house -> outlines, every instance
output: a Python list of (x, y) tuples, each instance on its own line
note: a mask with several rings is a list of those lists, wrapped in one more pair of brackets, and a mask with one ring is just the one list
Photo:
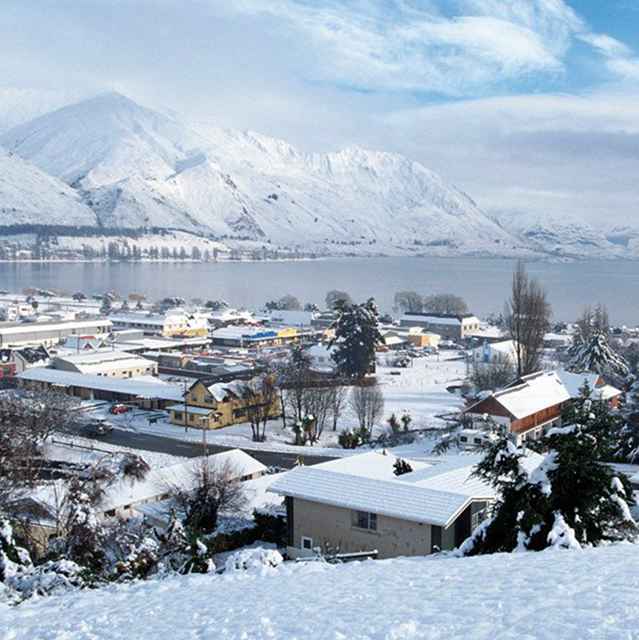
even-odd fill
[(413, 346), (419, 348), (425, 348), (438, 349), (441, 339), (441, 335), (431, 332), (425, 331), (423, 327), (415, 326), (413, 327), (409, 327), (406, 337), (409, 343)]
[(112, 325), (111, 321), (106, 319), (96, 319), (92, 320), (77, 320), (19, 323), (0, 323), (0, 347), (5, 348), (10, 347), (33, 346), (41, 345), (46, 347), (56, 345), (63, 341), (69, 336), (91, 334), (97, 336), (107, 335), (111, 331)]
[(115, 313), (110, 316), (111, 321), (116, 329), (141, 329), (146, 334), (157, 335), (165, 337), (206, 337), (208, 333), (208, 319), (205, 314), (193, 313), (177, 310), (172, 310), (164, 314), (149, 313), (143, 312)]
[(590, 373), (579, 374), (563, 371), (540, 372), (520, 377), (508, 386), (483, 398), (464, 410), (464, 415), (470, 419), (474, 427), (480, 428), (488, 418), (498, 425), (502, 426), (515, 435), (518, 442), (540, 438), (548, 428), (561, 425), (561, 418), (563, 410), (569, 402), (579, 397), (581, 388), (586, 384), (591, 388), (593, 397), (613, 404), (622, 393), (618, 390), (608, 389), (599, 375)]
[(36, 346), (8, 349), (0, 349), (0, 359), (2, 366), (2, 377), (11, 377), (17, 373), (22, 373), (27, 369), (33, 367), (41, 367), (50, 365), (50, 355), (47, 349), (43, 346)]
[(127, 378), (158, 375), (158, 366), (156, 362), (128, 352), (103, 349), (98, 351), (73, 355), (55, 357), (51, 364), (52, 368), (65, 371), (101, 376), (121, 378)]
[(285, 325), (298, 328), (306, 327), (307, 328), (311, 327), (314, 319), (318, 314), (317, 312), (300, 310), (271, 310), (268, 316), (268, 323), (274, 325)]
[(149, 409), (162, 409), (168, 405), (181, 401), (183, 397), (183, 387), (159, 380), (120, 378), (53, 369), (54, 368), (36, 367), (17, 375), (16, 380), (19, 387), (37, 391), (46, 391), (50, 389), (54, 389), (85, 400), (102, 400), (106, 401), (136, 403), (142, 408)]
[(476, 348), (471, 350), (471, 360), (475, 366), (488, 365), (506, 362), (515, 365), (517, 361), (517, 354), (515, 342), (512, 340), (504, 340), (496, 342), (490, 342), (486, 339), (482, 346)]
[(167, 407), (170, 414), (170, 422), (177, 425), (206, 429), (217, 429), (240, 423), (247, 422), (250, 409), (254, 406), (260, 406), (264, 403), (269, 402), (268, 412), (270, 417), (275, 418), (281, 414), (279, 394), (275, 394), (270, 398), (263, 398), (259, 392), (246, 395), (252, 381), (237, 380), (229, 382), (220, 382), (208, 385), (199, 380), (189, 387), (180, 403), (173, 404)]
[[(210, 471), (221, 470), (228, 471), (230, 478), (239, 481), (248, 481), (262, 476), (268, 471), (267, 467), (239, 448), (203, 457), (193, 458), (173, 464), (152, 467), (142, 479), (122, 477), (104, 484), (101, 498), (94, 508), (98, 521), (104, 521), (114, 517), (123, 520), (146, 515), (152, 506), (169, 499), (174, 489), (189, 491), (195, 489), (198, 473), (203, 465), (207, 465)], [(28, 522), (30, 535), (44, 547), (50, 536), (55, 535), (62, 522), (66, 505), (67, 483), (63, 480), (56, 480), (37, 487), (20, 501), (20, 508), (24, 521)], [(104, 461), (105, 455), (101, 452), (99, 459)], [(165, 520), (156, 524), (166, 524)]]
[(381, 332), (383, 339), (383, 345), (381, 345), (376, 349), (379, 351), (396, 351), (405, 349), (409, 344), (407, 337), (403, 334), (396, 331), (388, 330), (382, 330)]
[[(310, 466), (300, 466), (284, 474), (271, 485), (269, 490), (285, 497), (288, 530), (287, 550), (290, 557), (311, 556), (316, 548), (325, 553), (345, 553), (368, 552), (380, 558), (425, 555), (441, 550), (450, 550), (460, 545), (486, 516), (488, 504), (495, 499), (495, 491), (490, 485), (473, 476), (473, 468), (482, 456), (466, 455), (440, 457), (427, 460), (406, 460), (413, 470), (396, 477), (393, 467), (398, 458), (387, 452), (375, 451)], [(541, 457), (531, 453), (528, 465), (539, 464)]]
[(441, 314), (429, 313), (407, 312), (400, 319), (400, 326), (405, 327), (421, 327), (427, 331), (436, 333), (445, 338), (455, 340), (462, 340), (471, 335), (480, 329), (480, 322), (478, 318), (471, 314)]

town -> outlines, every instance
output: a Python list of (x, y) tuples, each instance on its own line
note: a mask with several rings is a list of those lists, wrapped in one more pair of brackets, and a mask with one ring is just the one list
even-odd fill
[(639, 240), (638, 190), (639, 0), (139, 0), (61, 1), (3, 0), (0, 24), (0, 640), (639, 640)]
[[(2, 394), (1, 500), (4, 580), (15, 601), (76, 586), (149, 578), (171, 572), (226, 572), (237, 566), (275, 566), (284, 561), (324, 561), (330, 563), (448, 553), (475, 554), (519, 548), (570, 547), (635, 536), (633, 491), (639, 490), (639, 413), (633, 380), (639, 361), (639, 328), (611, 327), (605, 306), (586, 307), (574, 322), (554, 322), (542, 285), (518, 263), (504, 315), (479, 319), (456, 294), (396, 293), (396, 315), (380, 315), (373, 299), (355, 303), (346, 291), (328, 290), (323, 310), (287, 294), (255, 310), (231, 308), (224, 300), (147, 299), (139, 293), (67, 294), (37, 289), (1, 295), (0, 345)], [(537, 505), (525, 525), (520, 518), (540, 496), (519, 496), (521, 512), (509, 523), (504, 476), (548, 497), (580, 486), (571, 474), (590, 474), (594, 464), (604, 484), (576, 497), (575, 512)], [(588, 500), (608, 500), (606, 526), (594, 516), (589, 530), (576, 515)], [(566, 448), (564, 468), (555, 462)], [(597, 432), (597, 448), (587, 442)]]

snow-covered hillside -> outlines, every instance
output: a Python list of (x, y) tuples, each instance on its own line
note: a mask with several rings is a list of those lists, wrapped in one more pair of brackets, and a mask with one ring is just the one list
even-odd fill
[(170, 638), (177, 640), (196, 638), (245, 639), (328, 639), (407, 640), (421, 638), (522, 638), (576, 640), (587, 638), (627, 639), (636, 637), (639, 614), (639, 555), (637, 545), (621, 544), (597, 549), (497, 555), (466, 559), (403, 559), (335, 565), (290, 563), (256, 574), (241, 572), (232, 574), (179, 577), (52, 597), (10, 608), (0, 606), (0, 627), (5, 637), (14, 640), (51, 639), (97, 640)]
[(567, 214), (560, 216), (545, 212), (499, 211), (490, 213), (493, 219), (497, 222), (507, 231), (535, 250), (553, 255), (579, 257), (613, 257), (625, 254), (624, 248), (618, 244), (610, 242), (603, 230), (597, 229), (573, 215)]
[(14, 154), (7, 153), (0, 147), (0, 225), (28, 224), (58, 224), (95, 226), (96, 217), (93, 211), (81, 201), (79, 194), (63, 182), (45, 173), (33, 165)]
[(105, 226), (147, 226), (174, 227), (303, 246), (316, 249), (336, 249), (336, 243), (353, 243), (372, 252), (457, 253), (511, 254), (522, 249), (521, 244), (491, 220), (464, 194), (424, 167), (399, 155), (354, 148), (327, 154), (304, 154), (282, 141), (255, 134), (207, 128), (199, 131), (165, 115), (145, 108), (118, 94), (105, 94), (56, 111), (15, 128), (0, 138), (1, 144), (77, 189)]

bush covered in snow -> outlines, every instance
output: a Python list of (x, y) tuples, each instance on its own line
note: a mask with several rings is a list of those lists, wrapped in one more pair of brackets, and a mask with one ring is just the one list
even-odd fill
[(228, 572), (246, 571), (262, 573), (278, 567), (283, 562), (283, 558), (277, 550), (273, 549), (267, 549), (259, 547), (252, 549), (242, 549), (230, 555), (227, 560), (224, 568)]

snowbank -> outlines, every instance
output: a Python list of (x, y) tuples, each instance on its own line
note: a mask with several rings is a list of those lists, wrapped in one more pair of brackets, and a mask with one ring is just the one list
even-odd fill
[(261, 576), (247, 572), (179, 577), (53, 597), (11, 608), (0, 607), (0, 637), (20, 640), (105, 639), (187, 638), (262, 639), (321, 638), (330, 639), (493, 638), (580, 639), (585, 638), (636, 638), (636, 622), (639, 617), (639, 551), (636, 545), (620, 544), (598, 549), (498, 555), (461, 559), (422, 558), (364, 562), (340, 565), (286, 563)]

